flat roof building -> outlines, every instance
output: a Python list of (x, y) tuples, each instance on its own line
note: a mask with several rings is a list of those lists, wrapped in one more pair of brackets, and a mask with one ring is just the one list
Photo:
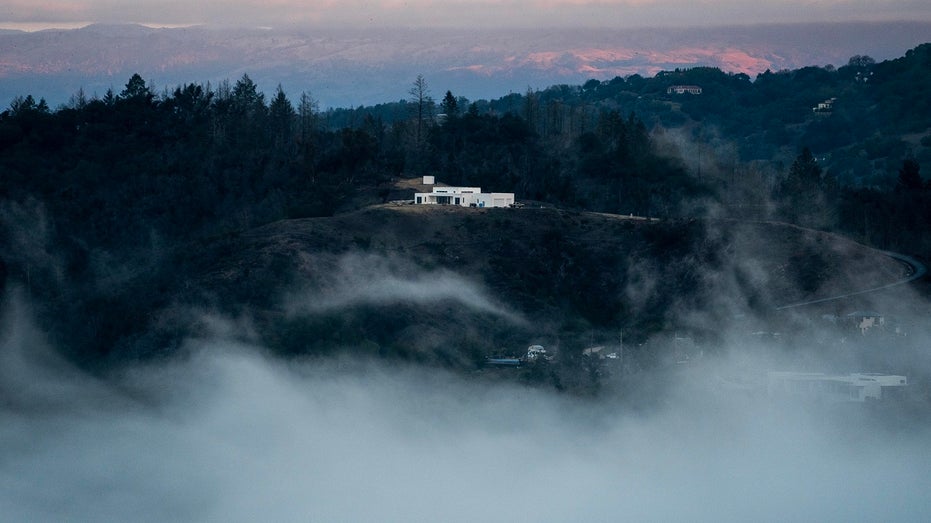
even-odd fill
[(833, 403), (863, 402), (882, 399), (884, 392), (888, 392), (893, 388), (905, 387), (908, 379), (904, 376), (873, 373), (856, 373), (844, 375), (832, 375), (821, 373), (789, 372), (768, 372), (767, 390), (770, 397), (802, 399)]
[(465, 207), (509, 207), (515, 203), (514, 193), (483, 193), (480, 187), (459, 187), (435, 186), (430, 193), (416, 193), (414, 197), (414, 203), (418, 205), (451, 205)]

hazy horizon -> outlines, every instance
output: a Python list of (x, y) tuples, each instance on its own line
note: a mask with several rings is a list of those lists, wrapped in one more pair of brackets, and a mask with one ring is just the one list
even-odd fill
[(279, 83), (292, 100), (307, 91), (325, 108), (371, 105), (405, 99), (410, 82), (422, 73), (437, 94), (447, 90), (471, 100), (499, 98), (508, 94), (563, 84), (580, 85), (590, 79), (606, 80), (637, 74), (650, 77), (663, 70), (699, 66), (717, 67), (726, 72), (755, 75), (764, 71), (845, 64), (852, 55), (869, 55), (879, 61), (903, 56), (907, 50), (927, 41), (931, 22), (902, 22), (761, 24), (757, 25), (652, 29), (495, 29), (388, 28), (318, 29), (303, 27), (276, 30), (232, 29), (214, 25), (182, 28), (149, 29), (137, 26), (104, 24), (70, 30), (26, 32), (0, 31), (0, 108), (27, 94), (46, 99), (53, 108), (65, 102), (80, 89), (88, 96), (102, 96), (109, 88), (118, 93), (131, 75), (138, 73), (157, 91), (183, 84), (234, 81), (246, 73), (269, 95)]
[(707, 23), (680, 23), (650, 21), (635, 25), (616, 25), (591, 23), (575, 25), (547, 22), (536, 24), (481, 25), (477, 26), (466, 23), (458, 23), (446, 25), (392, 23), (369, 27), (358, 25), (314, 23), (301, 23), (279, 24), (274, 26), (243, 23), (226, 23), (209, 21), (184, 23), (168, 23), (139, 20), (88, 20), (53, 22), (28, 22), (0, 21), (0, 31), (32, 33), (47, 31), (68, 31), (84, 29), (94, 26), (140, 26), (150, 29), (180, 29), (199, 28), (223, 30), (256, 30), (293, 32), (298, 31), (362, 31), (371, 29), (386, 30), (437, 30), (472, 31), (476, 32), (510, 30), (520, 31), (529, 30), (631, 30), (635, 31), (650, 30), (675, 30), (700, 29), (704, 30), (746, 28), (764, 28), (778, 26), (825, 26), (853, 24), (931, 23), (931, 16), (908, 17), (833, 19), (780, 20), (737, 21), (724, 19)]
[(0, 16), (0, 27), (18, 26), (38, 28), (89, 22), (120, 23), (140, 23), (161, 26), (200, 24), (279, 28), (312, 25), (322, 27), (367, 28), (399, 26), (408, 27), (573, 27), (628, 28), (650, 26), (706, 26), (735, 24), (852, 21), (931, 20), (931, 4), (912, 0), (896, 1), (838, 0), (814, 4), (801, 0), (786, 0), (775, 2), (749, 2), (742, 0), (716, 0), (697, 3), (680, 0), (498, 0), (438, 2), (434, 0), (364, 0), (300, 2), (295, 0), (260, 2), (254, 0), (208, 1), (194, 4), (163, 0), (124, 2), (109, 0), (86, 0), (78, 4), (56, 0), (36, 3), (24, 0), (12, 0)]

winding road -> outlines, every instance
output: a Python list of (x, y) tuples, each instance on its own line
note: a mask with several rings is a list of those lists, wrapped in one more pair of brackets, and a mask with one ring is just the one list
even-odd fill
[(888, 251), (882, 251), (883, 254), (900, 262), (908, 268), (908, 276), (903, 279), (884, 285), (830, 297), (817, 299), (780, 306), (774, 309), (778, 311), (833, 301), (887, 289), (903, 285), (916, 280), (924, 276), (927, 272), (927, 268), (924, 263), (912, 257), (905, 255)]

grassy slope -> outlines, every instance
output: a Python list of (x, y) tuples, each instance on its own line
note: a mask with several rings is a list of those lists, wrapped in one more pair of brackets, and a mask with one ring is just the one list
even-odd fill
[[(710, 341), (722, 326), (736, 316), (768, 317), (773, 306), (892, 281), (901, 275), (903, 267), (876, 251), (832, 235), (776, 224), (744, 224), (706, 221), (652, 222), (609, 215), (548, 209), (472, 209), (383, 204), (329, 218), (282, 221), (202, 245), (179, 256), (177, 267), (187, 274), (180, 302), (206, 302), (227, 313), (248, 312), (263, 341), (286, 353), (324, 353), (339, 348), (466, 366), (493, 352), (515, 352), (533, 342), (573, 350), (614, 337), (621, 328), (629, 340), (642, 341), (660, 331), (675, 329)], [(326, 304), (358, 287), (369, 293), (380, 282), (399, 292), (428, 292), (441, 284), (453, 286), (445, 298), (412, 296), (407, 299)], [(471, 305), (455, 296), (470, 295), (473, 284), (493, 306), (519, 315), (523, 322)]]

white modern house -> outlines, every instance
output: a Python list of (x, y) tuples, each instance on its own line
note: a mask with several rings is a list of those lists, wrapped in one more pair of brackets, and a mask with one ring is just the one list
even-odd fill
[[(483, 193), (480, 187), (466, 187), (434, 186), (431, 193), (415, 193), (414, 203), (420, 205), (451, 205), (465, 207), (509, 207), (515, 203), (515, 193)], [(433, 185), (435, 178), (431, 176), (424, 176), (423, 185)]]

